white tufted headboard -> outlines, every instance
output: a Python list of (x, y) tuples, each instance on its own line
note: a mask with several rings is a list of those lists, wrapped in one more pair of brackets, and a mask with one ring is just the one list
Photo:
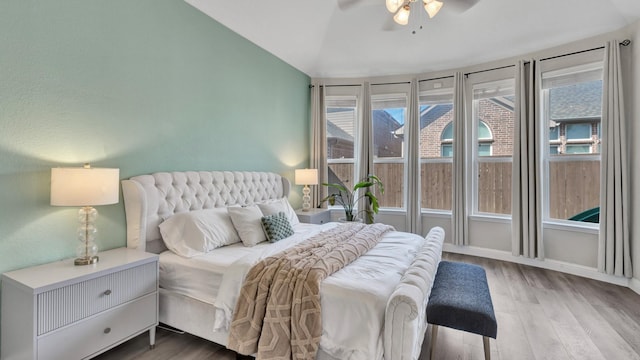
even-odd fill
[(215, 171), (162, 172), (146, 175), (135, 176), (122, 182), (127, 228), (127, 247), (158, 254), (166, 249), (159, 232), (159, 225), (163, 220), (176, 213), (235, 205), (246, 205), (289, 196), (290, 182), (285, 178), (277, 174), (268, 172)]

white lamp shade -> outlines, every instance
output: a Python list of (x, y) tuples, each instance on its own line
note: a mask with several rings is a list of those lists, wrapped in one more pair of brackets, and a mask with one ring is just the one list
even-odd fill
[(401, 25), (407, 25), (409, 20), (410, 11), (410, 7), (409, 5), (405, 5), (399, 10), (393, 18), (395, 22)]
[(388, 11), (395, 14), (398, 9), (404, 4), (404, 0), (386, 0), (386, 6)]
[(95, 168), (86, 167), (82, 168), (51, 168), (51, 194), (50, 201), (52, 206), (88, 206), (105, 205), (118, 203), (119, 197), (119, 169), (115, 168)]
[(443, 5), (443, 3), (439, 1), (435, 0), (428, 0), (424, 1), (424, 7), (430, 18), (433, 18), (439, 11)]
[(318, 174), (317, 169), (295, 169), (295, 185), (318, 185)]

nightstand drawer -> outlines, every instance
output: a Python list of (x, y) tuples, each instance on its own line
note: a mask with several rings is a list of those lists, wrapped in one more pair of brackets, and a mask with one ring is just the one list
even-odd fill
[(157, 264), (153, 262), (117, 272), (93, 279), (70, 285), (42, 293), (37, 296), (38, 321), (37, 334), (42, 335), (64, 326), (145, 295), (156, 291), (157, 271)]
[(132, 302), (107, 311), (101, 314), (50, 334), (40, 337), (38, 341), (38, 359), (82, 359), (129, 337), (149, 328), (157, 323), (157, 294), (154, 293)]

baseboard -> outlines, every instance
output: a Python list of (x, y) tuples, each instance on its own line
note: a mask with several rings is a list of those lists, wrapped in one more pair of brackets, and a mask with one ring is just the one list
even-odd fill
[[(587, 278), (605, 282), (630, 288), (640, 294), (640, 280), (614, 276), (601, 273), (595, 268), (548, 259), (542, 260), (527, 258), (520, 256), (514, 256), (511, 252), (468, 246), (457, 246), (446, 242), (443, 247), (443, 251), (448, 252), (481, 257), (505, 261), (552, 270)], [(633, 282), (635, 280), (635, 289)]]
[(632, 278), (629, 282), (629, 286), (631, 290), (632, 290), (638, 294), (640, 294), (640, 280), (636, 278)]

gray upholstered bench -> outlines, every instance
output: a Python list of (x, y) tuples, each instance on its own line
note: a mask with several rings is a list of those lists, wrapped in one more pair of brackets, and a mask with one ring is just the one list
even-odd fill
[(485, 270), (480, 266), (456, 262), (440, 261), (428, 303), (426, 313), (428, 323), (432, 324), (431, 359), (433, 357), (436, 341), (438, 326), (443, 326), (482, 335), (485, 355), (486, 360), (490, 359), (489, 337), (496, 339), (497, 333), (497, 324), (487, 281)]

